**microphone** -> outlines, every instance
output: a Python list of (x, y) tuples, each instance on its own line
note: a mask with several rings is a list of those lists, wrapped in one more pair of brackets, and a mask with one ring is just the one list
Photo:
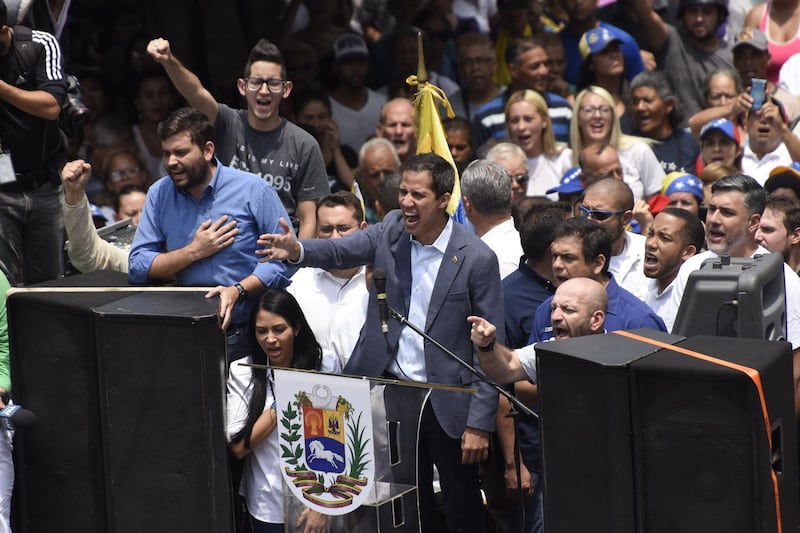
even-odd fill
[(386, 299), (386, 272), (382, 269), (379, 268), (374, 270), (373, 277), (377, 298), (381, 322), (381, 330), (388, 344), (388, 322), (389, 316), (388, 305)]
[(36, 416), (32, 411), (22, 408), (18, 405), (10, 404), (0, 410), (0, 419), (4, 428), (8, 430), (13, 430), (17, 428), (24, 429), (32, 427), (36, 421)]

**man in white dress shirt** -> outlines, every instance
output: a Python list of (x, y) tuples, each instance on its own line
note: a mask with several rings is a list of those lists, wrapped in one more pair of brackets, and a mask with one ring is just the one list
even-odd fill
[[(720, 179), (712, 185), (712, 196), (709, 203), (706, 221), (706, 234), (708, 250), (689, 259), (682, 265), (674, 282), (670, 297), (679, 306), (691, 273), (700, 268), (704, 260), (726, 254), (732, 257), (751, 257), (757, 254), (765, 254), (770, 252), (758, 244), (755, 235), (766, 204), (767, 194), (754, 178), (743, 174), (734, 174)], [(800, 412), (798, 388), (800, 383), (800, 279), (784, 262), (786, 307), (787, 315), (787, 341), (791, 343), (794, 352), (796, 410)]]
[(618, 284), (644, 302), (647, 297), (647, 280), (644, 273), (645, 237), (625, 230), (631, 220), (634, 206), (634, 196), (629, 186), (621, 180), (606, 177), (590, 185), (586, 190), (579, 213), (607, 229), (612, 233), (612, 256), (608, 267)]
[(687, 260), (701, 251), (705, 242), (705, 231), (701, 221), (696, 215), (685, 209), (668, 206), (656, 215), (646, 238), (645, 250), (644, 273), (649, 279), (646, 304), (663, 319), (668, 331), (672, 330), (679, 303), (670, 298), (674, 281), (682, 264)]
[(469, 165), (461, 178), (462, 197), (467, 218), (474, 227), (478, 236), (497, 255), (501, 279), (517, 270), (523, 252), (519, 235), (511, 215), (511, 199), (512, 195), (510, 174), (500, 164), (489, 160), (477, 160)]
[[(297, 300), (317, 340), (325, 353), (331, 353), (337, 357), (342, 369), (345, 365), (354, 348), (365, 319), (368, 300), (368, 289), (366, 279), (366, 266), (342, 270), (328, 270), (311, 267), (301, 268), (292, 278), (292, 283), (287, 289)], [(324, 239), (339, 238), (367, 228), (360, 202), (354, 194), (342, 191), (320, 199), (317, 209), (317, 238)]]

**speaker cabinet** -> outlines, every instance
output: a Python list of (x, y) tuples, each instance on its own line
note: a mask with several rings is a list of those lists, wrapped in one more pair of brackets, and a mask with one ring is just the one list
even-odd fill
[(755, 369), (760, 373), (771, 430), (772, 447), (768, 440), (759, 399), (751, 380), (741, 372), (642, 341), (609, 334), (537, 345), (545, 492), (545, 526), (547, 532), (669, 533), (698, 532), (755, 533), (777, 531), (776, 505), (771, 475), (774, 467), (778, 483), (783, 531), (796, 531), (798, 522), (797, 447), (794, 413), (791, 349), (787, 343), (734, 338), (696, 337), (689, 339), (641, 329), (635, 333), (652, 340), (693, 350)]
[[(16, 531), (231, 531), (231, 500), (223, 410), (225, 383), (225, 338), (217, 323), (216, 302), (207, 300), (198, 292), (141, 292), (133, 287), (117, 292), (73, 288), (66, 292), (17, 292), (8, 299), (14, 393), (16, 401), (37, 414), (36, 426), (17, 433), (17, 483), (15, 494)], [(75, 276), (68, 283), (81, 284), (85, 276)], [(124, 274), (118, 283), (128, 283)]]
[(766, 430), (759, 392), (752, 380), (741, 371), (665, 349), (633, 363), (631, 369), (633, 386), (634, 454), (636, 458), (637, 507), (642, 530), (652, 533), (713, 532), (765, 533), (779, 531), (772, 474), (774, 469), (779, 490), (782, 531), (795, 531), (798, 523), (797, 449), (793, 394), (791, 349), (786, 343), (737, 338), (697, 336), (679, 344), (683, 348), (759, 371), (771, 433)]

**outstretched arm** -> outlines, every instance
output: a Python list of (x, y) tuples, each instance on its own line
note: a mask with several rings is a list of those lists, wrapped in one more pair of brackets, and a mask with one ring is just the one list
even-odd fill
[(507, 383), (529, 379), (526, 374), (515, 351), (495, 341), (496, 327), (482, 317), (470, 316), (466, 318), (471, 324), (471, 341), (477, 348), (480, 366), (489, 377), (502, 383)]
[(162, 38), (157, 38), (150, 41), (147, 46), (147, 52), (154, 60), (162, 65), (176, 88), (192, 107), (194, 107), (204, 114), (214, 124), (218, 114), (219, 105), (209, 91), (203, 87), (198, 77), (188, 69), (172, 54), (169, 41)]

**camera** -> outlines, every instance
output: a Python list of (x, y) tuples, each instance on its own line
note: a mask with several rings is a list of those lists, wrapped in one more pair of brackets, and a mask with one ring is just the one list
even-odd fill
[(65, 78), (67, 85), (66, 97), (63, 105), (60, 119), (62, 128), (69, 137), (74, 136), (88, 121), (91, 115), (90, 111), (83, 102), (81, 98), (80, 84), (76, 76), (68, 74)]

